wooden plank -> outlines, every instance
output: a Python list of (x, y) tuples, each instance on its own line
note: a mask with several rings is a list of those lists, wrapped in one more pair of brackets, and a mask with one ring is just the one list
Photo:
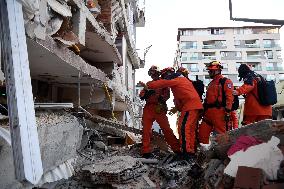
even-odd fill
[(11, 133), (14, 163), (16, 179), (20, 181), (27, 181), (35, 185), (40, 179), (43, 173), (41, 157), (37, 129), (36, 124), (34, 107), (30, 74), (26, 40), (23, 15), (22, 6), (17, 0), (2, 0), (0, 3), (0, 29), (1, 53), (3, 56), (3, 60), (5, 67), (6, 85), (8, 96), (9, 118), (9, 122)]

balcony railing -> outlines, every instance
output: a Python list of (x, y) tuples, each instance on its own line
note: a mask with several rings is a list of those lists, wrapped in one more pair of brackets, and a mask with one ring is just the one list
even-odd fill
[(272, 48), (272, 44), (264, 44), (264, 48)]
[(203, 59), (216, 60), (216, 56), (203, 56), (202, 60)]
[(247, 55), (247, 59), (260, 59), (261, 57), (261, 55)]
[(283, 67), (266, 67), (266, 70), (269, 71), (283, 71), (284, 70)]
[(216, 48), (216, 45), (215, 44), (207, 45), (204, 44), (203, 47), (203, 49), (212, 49)]
[(188, 69), (192, 72), (199, 72), (199, 69), (197, 68), (190, 68)]
[(259, 48), (260, 47), (259, 44), (245, 44), (245, 47), (250, 48)]

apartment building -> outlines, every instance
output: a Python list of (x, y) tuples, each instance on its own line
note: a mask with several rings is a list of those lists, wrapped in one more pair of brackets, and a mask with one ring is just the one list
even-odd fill
[(223, 74), (231, 79), (237, 87), (241, 84), (238, 79), (238, 75), (237, 71), (239, 66), (244, 63), (249, 65), (253, 70), (267, 78), (269, 80), (273, 80), (277, 82), (284, 80), (284, 72), (282, 64), (281, 49), (279, 42), (280, 37), (279, 30), (281, 26), (245, 26), (243, 27), (227, 27), (193, 28), (179, 28), (177, 37), (178, 47), (174, 64), (175, 67), (185, 67), (189, 69), (191, 73), (190, 75), (194, 80), (196, 76), (207, 84), (211, 81), (205, 67), (205, 63), (209, 63), (210, 61), (217, 60), (223, 64)]

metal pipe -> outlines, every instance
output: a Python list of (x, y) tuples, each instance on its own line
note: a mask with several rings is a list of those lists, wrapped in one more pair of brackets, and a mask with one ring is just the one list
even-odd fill
[(82, 106), (81, 105), (80, 98), (81, 97), (80, 92), (80, 84), (81, 74), (79, 70), (78, 77), (78, 107)]

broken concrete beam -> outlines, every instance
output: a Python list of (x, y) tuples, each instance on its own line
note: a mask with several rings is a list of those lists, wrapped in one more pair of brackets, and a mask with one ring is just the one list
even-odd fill
[(263, 184), (263, 174), (262, 170), (258, 168), (254, 168), (242, 166), (239, 166), (237, 174), (234, 185), (234, 189), (260, 189)]
[(27, 38), (27, 42), (29, 45), (33, 45), (38, 44), (45, 48), (49, 51), (54, 54), (60, 59), (64, 60), (64, 61), (85, 74), (90, 76), (90, 77), (102, 82), (108, 82), (108, 80), (105, 73), (91, 65), (87, 63), (79, 56), (78, 56), (66, 47), (62, 45), (61, 46), (56, 43), (51, 37), (46, 37), (46, 39), (45, 40), (35, 39), (31, 39)]
[(88, 127), (96, 130), (102, 132), (113, 135), (114, 136), (116, 136), (124, 138), (126, 137), (126, 133), (122, 130), (121, 129), (110, 126), (103, 123), (95, 123), (89, 120), (86, 120), (86, 126)]
[[(119, 121), (107, 119), (100, 116), (94, 115), (93, 115), (87, 119), (90, 119), (88, 120), (87, 121), (87, 125), (91, 126), (89, 127), (91, 128), (95, 126), (99, 123), (106, 125), (110, 126), (108, 127), (113, 127), (115, 129), (119, 130), (128, 131), (137, 134), (142, 134), (142, 131), (138, 129), (126, 126), (126, 125)], [(154, 133), (156, 133), (155, 131)]]
[[(77, 156), (76, 150), (80, 145), (83, 128), (82, 127), (74, 116), (64, 111), (37, 111), (36, 114), (37, 127), (42, 161), (44, 174), (60, 165), (64, 163), (68, 160), (73, 158)], [(23, 188), (21, 184), (15, 180), (13, 159), (12, 152), (11, 144), (7, 140), (8, 137), (0, 137), (0, 145), (2, 149), (0, 153), (0, 189), (8, 189), (12, 188), (14, 189)], [(3, 127), (10, 128), (2, 124), (9, 124), (3, 121), (0, 122), (0, 126)]]
[(119, 137), (108, 136), (107, 139), (107, 140), (108, 145), (119, 144), (123, 144), (121, 145), (125, 144), (126, 138), (125, 136), (125, 138)]
[(213, 149), (216, 153), (219, 158), (223, 158), (223, 159), (227, 157), (227, 152), (231, 145), (235, 143), (238, 138), (243, 135), (252, 136), (257, 138), (266, 142), (271, 139), (272, 136), (277, 136), (280, 140), (280, 144), (283, 145), (284, 143), (284, 121), (267, 120), (263, 120), (256, 123), (245, 126), (235, 130), (230, 131), (224, 134), (218, 135), (217, 136), (212, 138), (213, 144)]
[(90, 178), (85, 176), (83, 179), (89, 179), (88, 182), (92, 182), (94, 184), (103, 184), (124, 183), (141, 176), (146, 172), (146, 169), (141, 162), (137, 160), (137, 159), (130, 156), (113, 156), (108, 158), (90, 165), (84, 166), (82, 169), (83, 173), (81, 174), (83, 175), (91, 174)]
[(139, 158), (135, 158), (139, 161), (140, 161), (145, 164), (158, 164), (158, 160), (157, 159), (153, 159)]
[(54, 111), (50, 112), (44, 111), (37, 111), (36, 114), (38, 129), (40, 146), (41, 150), (41, 155), (43, 160), (43, 164), (44, 172), (48, 171), (61, 164), (69, 159), (76, 157), (76, 150), (79, 149), (83, 132), (83, 128), (78, 121), (76, 117), (64, 111)]

